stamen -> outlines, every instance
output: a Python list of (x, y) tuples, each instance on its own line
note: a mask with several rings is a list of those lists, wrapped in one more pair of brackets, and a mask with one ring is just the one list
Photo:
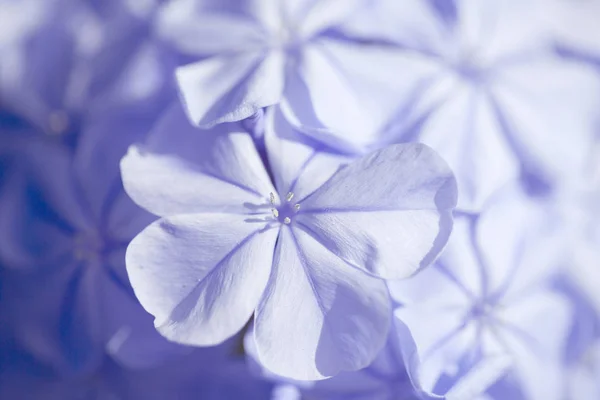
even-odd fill
[(276, 208), (272, 208), (271, 210), (274, 217), (277, 218), (279, 217), (279, 212)]
[(301, 206), (299, 205), (301, 204), (295, 204), (294, 207), (295, 212), (298, 212), (299, 211)]
[(289, 217), (285, 217), (283, 222), (285, 223), (283, 224), (289, 225), (291, 223), (291, 219)]
[(273, 205), (275, 201), (275, 198), (274, 193), (271, 192), (269, 196), (270, 199), (270, 203)]
[(294, 196), (294, 193), (292, 192), (288, 192), (287, 197), (286, 195), (286, 199), (289, 203), (293, 198)]

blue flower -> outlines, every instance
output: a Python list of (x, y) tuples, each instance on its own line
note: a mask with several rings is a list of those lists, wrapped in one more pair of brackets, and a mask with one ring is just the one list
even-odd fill
[(0, 106), (0, 127), (9, 120), (12, 126), (25, 127), (24, 132), (39, 135), (75, 149), (81, 132), (88, 124), (115, 111), (172, 89), (168, 77), (172, 70), (169, 59), (163, 54), (158, 58), (158, 49), (150, 40), (148, 22), (123, 12), (109, 12), (109, 2), (104, 2), (103, 7), (92, 7), (92, 1), (51, 0), (45, 1), (29, 0), (16, 6), (10, 6), (8, 18), (17, 18), (22, 14), (33, 21), (24, 32), (16, 29), (10, 30), (16, 37), (0, 50), (0, 88), (2, 95)]
[[(255, 0), (235, 3), (210, 0), (177, 0), (168, 3), (159, 11), (156, 23), (158, 34), (194, 61), (177, 69), (176, 76), (189, 117), (194, 124), (206, 128), (222, 122), (238, 121), (248, 117), (264, 107), (280, 103), (287, 119), (308, 134), (331, 145), (353, 149), (363, 148), (386, 120), (397, 96), (395, 74), (389, 62), (396, 57), (386, 47), (370, 43), (368, 38), (342, 35), (338, 28), (368, 5), (369, 0), (327, 1)], [(343, 132), (343, 136), (331, 134), (334, 131)]]
[(86, 125), (79, 135), (79, 142), (74, 152), (70, 148), (32, 136), (23, 141), (18, 151), (25, 161), (14, 167), (0, 191), (0, 260), (6, 269), (3, 296), (11, 330), (19, 343), (42, 362), (65, 372), (88, 370), (95, 367), (107, 351), (122, 362), (132, 366), (141, 366), (157, 362), (180, 347), (166, 342), (153, 328), (150, 317), (138, 303), (130, 287), (125, 268), (125, 251), (130, 239), (155, 218), (133, 204), (123, 191), (119, 170), (119, 162), (130, 143), (140, 138), (152, 125), (155, 113), (145, 116), (144, 111), (153, 108), (124, 108), (119, 112)]
[(276, 383), (272, 400), (298, 400), (302, 398), (309, 398), (315, 400), (387, 400), (392, 399), (413, 400), (431, 398), (424, 393), (417, 393), (405, 368), (398, 335), (394, 325), (392, 324), (386, 344), (371, 364), (367, 367), (358, 371), (344, 372), (330, 379), (317, 381), (294, 381), (274, 374), (262, 366), (257, 359), (254, 331), (253, 326), (248, 330), (244, 339), (244, 350), (248, 360), (250, 368), (256, 375)]
[(481, 2), (469, 0), (450, 0), (456, 11), (440, 13), (439, 7), (432, 7), (433, 1), (411, 0), (402, 3), (387, 1), (376, 2), (370, 19), (363, 15), (359, 24), (348, 24), (346, 29), (363, 35), (376, 34), (394, 44), (407, 55), (404, 62), (391, 65), (399, 78), (411, 83), (405, 91), (399, 93), (396, 120), (390, 123), (389, 132), (382, 140), (420, 141), (440, 152), (456, 174), (460, 195), (459, 209), (478, 211), (491, 194), (510, 181), (520, 180), (532, 195), (545, 195), (585, 169), (582, 161), (591, 142), (599, 101), (599, 75), (587, 65), (563, 59), (554, 52), (553, 26), (545, 21), (547, 2), (533, 1)]
[(487, 204), (482, 214), (466, 215), (456, 218), (453, 234), (445, 251), (435, 265), (406, 281), (389, 283), (392, 297), (401, 304), (394, 313), (403, 327), (400, 332), (409, 372), (423, 390), (452, 398), (474, 398), (508, 373), (515, 378), (520, 389), (528, 399), (561, 399), (564, 381), (563, 356), (567, 345), (573, 307), (568, 297), (553, 288), (553, 280), (565, 261), (561, 236), (555, 224), (533, 204), (526, 203), (521, 193), (508, 188)]
[(390, 321), (390, 304), (385, 282), (379, 278), (404, 278), (431, 262), (445, 244), (451, 228), (451, 211), (457, 199), (453, 176), (444, 162), (428, 147), (417, 144), (391, 146), (349, 163), (347, 158), (306, 145), (275, 108), (268, 111), (265, 136), (267, 159), (261, 160), (252, 138), (239, 123), (221, 124), (203, 133), (190, 125), (178, 104), (149, 136), (145, 144), (132, 146), (121, 164), (124, 186), (133, 200), (161, 218), (139, 234), (128, 247), (126, 260), (128, 273), (139, 301), (155, 318), (155, 327), (170, 340), (191, 345), (216, 345), (239, 331), (254, 313), (257, 350), (261, 364), (281, 375), (298, 379), (322, 379), (346, 370), (357, 370), (368, 365), (384, 345)]

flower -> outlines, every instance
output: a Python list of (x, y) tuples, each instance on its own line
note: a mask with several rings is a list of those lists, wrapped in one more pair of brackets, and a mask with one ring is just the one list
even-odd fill
[(402, 79), (413, 82), (413, 95), (398, 98), (398, 114), (381, 140), (416, 140), (431, 146), (446, 159), (456, 175), (460, 194), (459, 209), (478, 212), (488, 197), (508, 182), (520, 180), (532, 195), (543, 196), (586, 169), (582, 161), (591, 142), (600, 91), (598, 74), (587, 65), (563, 59), (555, 53), (552, 26), (546, 19), (548, 1), (528, 1), (482, 2), (470, 0), (449, 0), (445, 10), (440, 11), (439, 2), (415, 0), (401, 2), (388, 1), (375, 2), (371, 19), (362, 14), (358, 24), (347, 24), (346, 29), (361, 35), (376, 35), (391, 42), (410, 56), (405, 62), (390, 65)]
[(253, 326), (247, 331), (244, 340), (244, 350), (253, 373), (276, 384), (274, 392), (273, 400), (298, 400), (304, 398), (315, 400), (344, 400), (350, 398), (356, 400), (384, 400), (391, 399), (408, 400), (427, 399), (426, 394), (421, 393), (417, 394), (406, 371), (401, 352), (398, 334), (392, 323), (386, 344), (371, 364), (362, 370), (342, 373), (330, 379), (317, 381), (296, 381), (284, 378), (273, 374), (260, 365), (257, 358)]
[[(389, 118), (387, 114), (399, 94), (399, 81), (389, 65), (397, 56), (386, 47), (370, 43), (368, 37), (353, 37), (340, 35), (337, 28), (354, 15), (361, 15), (361, 10), (370, 2), (365, 0), (324, 0), (320, 1), (260, 0), (237, 2), (202, 0), (176, 0), (165, 4), (157, 14), (157, 34), (194, 62), (177, 68), (176, 76), (188, 116), (195, 125), (206, 128), (222, 122), (239, 121), (252, 115), (263, 107), (281, 103), (281, 107), (289, 121), (309, 135), (332, 146), (360, 150)], [(343, 132), (343, 136), (334, 133)]]
[(121, 165), (125, 189), (135, 202), (161, 218), (142, 231), (129, 245), (126, 256), (127, 270), (136, 295), (147, 311), (154, 316), (158, 332), (175, 342), (203, 346), (218, 344), (240, 330), (254, 313), (258, 359), (269, 369), (282, 376), (305, 380), (324, 379), (341, 371), (361, 369), (370, 363), (385, 343), (390, 317), (390, 302), (383, 278), (404, 278), (430, 263), (442, 248), (451, 229), (451, 211), (456, 201), (454, 178), (444, 162), (428, 147), (418, 144), (390, 146), (347, 164), (347, 158), (305, 144), (276, 108), (270, 109), (265, 122), (266, 159), (262, 161), (250, 134), (238, 123), (222, 124), (202, 133), (189, 124), (181, 107), (177, 104), (151, 133), (144, 145), (131, 146)]
[(154, 331), (150, 317), (139, 304), (131, 289), (125, 268), (125, 249), (132, 237), (153, 220), (153, 216), (136, 206), (124, 193), (119, 172), (119, 161), (132, 141), (137, 140), (151, 127), (155, 113), (146, 116), (143, 111), (153, 109), (140, 104), (133, 108), (126, 108), (87, 125), (78, 133), (79, 141), (75, 150), (35, 135), (27, 137), (18, 147), (23, 160), (8, 173), (0, 193), (0, 261), (4, 269), (1, 313), (6, 316), (8, 328), (21, 346), (41, 363), (67, 373), (93, 370), (107, 354), (128, 366), (141, 367), (159, 362), (165, 357), (181, 351), (181, 346), (169, 343)]
[(122, 108), (141, 103), (151, 97), (159, 97), (174, 89), (167, 77), (172, 71), (164, 54), (159, 57), (157, 48), (149, 40), (147, 21), (130, 16), (123, 10), (109, 10), (120, 4), (111, 0), (104, 2), (60, 0), (28, 0), (23, 4), (11, 5), (12, 1), (0, 3), (0, 7), (8, 7), (9, 13), (7, 19), (31, 19), (30, 27), (23, 32), (11, 30), (18, 38), (9, 41), (0, 55), (0, 89), (3, 94), (0, 104), (0, 127), (9, 121), (11, 129), (21, 128), (17, 133), (31, 133), (76, 149), (80, 133), (87, 126)]
[(409, 372), (422, 390), (451, 398), (474, 398), (507, 374), (514, 376), (526, 399), (560, 399), (562, 391), (562, 361), (568, 338), (573, 308), (569, 298), (553, 288), (553, 279), (565, 261), (560, 233), (555, 224), (532, 204), (526, 203), (523, 194), (513, 189), (506, 189), (487, 204), (482, 214), (465, 215), (456, 218), (453, 234), (445, 251), (434, 266), (405, 281), (389, 283), (391, 296), (401, 305), (395, 310)]

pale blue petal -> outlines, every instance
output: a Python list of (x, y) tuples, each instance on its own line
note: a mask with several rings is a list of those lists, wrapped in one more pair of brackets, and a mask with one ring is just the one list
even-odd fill
[(247, 216), (211, 213), (186, 215), (164, 218), (150, 225), (129, 244), (126, 257), (127, 270), (135, 293), (144, 308), (155, 317), (154, 323), (160, 333), (170, 340), (185, 344), (204, 346), (218, 344), (235, 334), (241, 329), (253, 313), (268, 280), (277, 236), (277, 229), (263, 230), (266, 224), (247, 222)]
[(280, 100), (283, 91), (284, 79), (284, 56), (280, 51), (266, 51), (215, 56), (195, 63), (180, 67), (176, 71), (176, 76), (188, 116), (194, 125), (207, 128), (219, 123), (237, 121), (251, 116), (262, 108), (275, 104)]
[(297, 131), (283, 116), (278, 106), (268, 109), (265, 120), (265, 142), (267, 153), (275, 184), (280, 193), (285, 194), (289, 192), (294, 193), (296, 199), (304, 198), (321, 186), (341, 167), (351, 161), (353, 157), (329, 152)]
[(255, 314), (255, 330), (258, 358), (265, 367), (287, 377), (304, 380), (320, 380), (344, 371), (358, 370), (370, 364), (385, 343), (390, 320), (390, 308), (389, 297), (384, 282), (348, 265), (302, 230), (283, 226), (280, 234), (270, 281)]
[(456, 184), (452, 173), (445, 162), (430, 148), (421, 144), (393, 145), (355, 161), (339, 171), (318, 190), (304, 199), (298, 199), (302, 209), (295, 219), (338, 256), (357, 267), (386, 278), (404, 278), (432, 262), (445, 245), (451, 230), (452, 222), (452, 210), (456, 203)]
[(124, 185), (128, 194), (135, 202), (156, 215), (168, 215), (209, 211), (227, 211), (243, 213), (255, 212), (261, 204), (264, 208), (268, 203), (269, 193), (274, 191), (251, 136), (243, 130), (239, 124), (228, 124), (220, 125), (209, 131), (201, 131), (190, 125), (179, 105), (169, 111), (149, 135), (146, 143), (130, 147), (128, 154), (122, 159), (121, 168)]

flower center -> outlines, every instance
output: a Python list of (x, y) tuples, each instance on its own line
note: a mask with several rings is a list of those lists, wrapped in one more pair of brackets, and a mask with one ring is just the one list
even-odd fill
[(58, 110), (51, 113), (48, 119), (49, 134), (59, 136), (67, 132), (71, 124), (71, 122), (68, 113), (63, 110)]
[(102, 251), (104, 250), (104, 244), (102, 240), (96, 236), (82, 233), (77, 235), (74, 240), (74, 245), (73, 254), (76, 260), (92, 262), (100, 260)]
[(275, 207), (275, 197), (273, 193), (270, 193), (270, 202), (272, 206), (271, 211), (274, 218), (280, 222), (287, 225), (291, 224), (295, 216), (300, 209), (300, 204), (292, 201), (294, 197), (294, 192), (288, 192), (283, 203), (277, 207)]
[(487, 299), (481, 299), (472, 305), (467, 315), (467, 319), (472, 320), (478, 321), (481, 323), (492, 322), (495, 318), (495, 311), (498, 306), (493, 303)]

